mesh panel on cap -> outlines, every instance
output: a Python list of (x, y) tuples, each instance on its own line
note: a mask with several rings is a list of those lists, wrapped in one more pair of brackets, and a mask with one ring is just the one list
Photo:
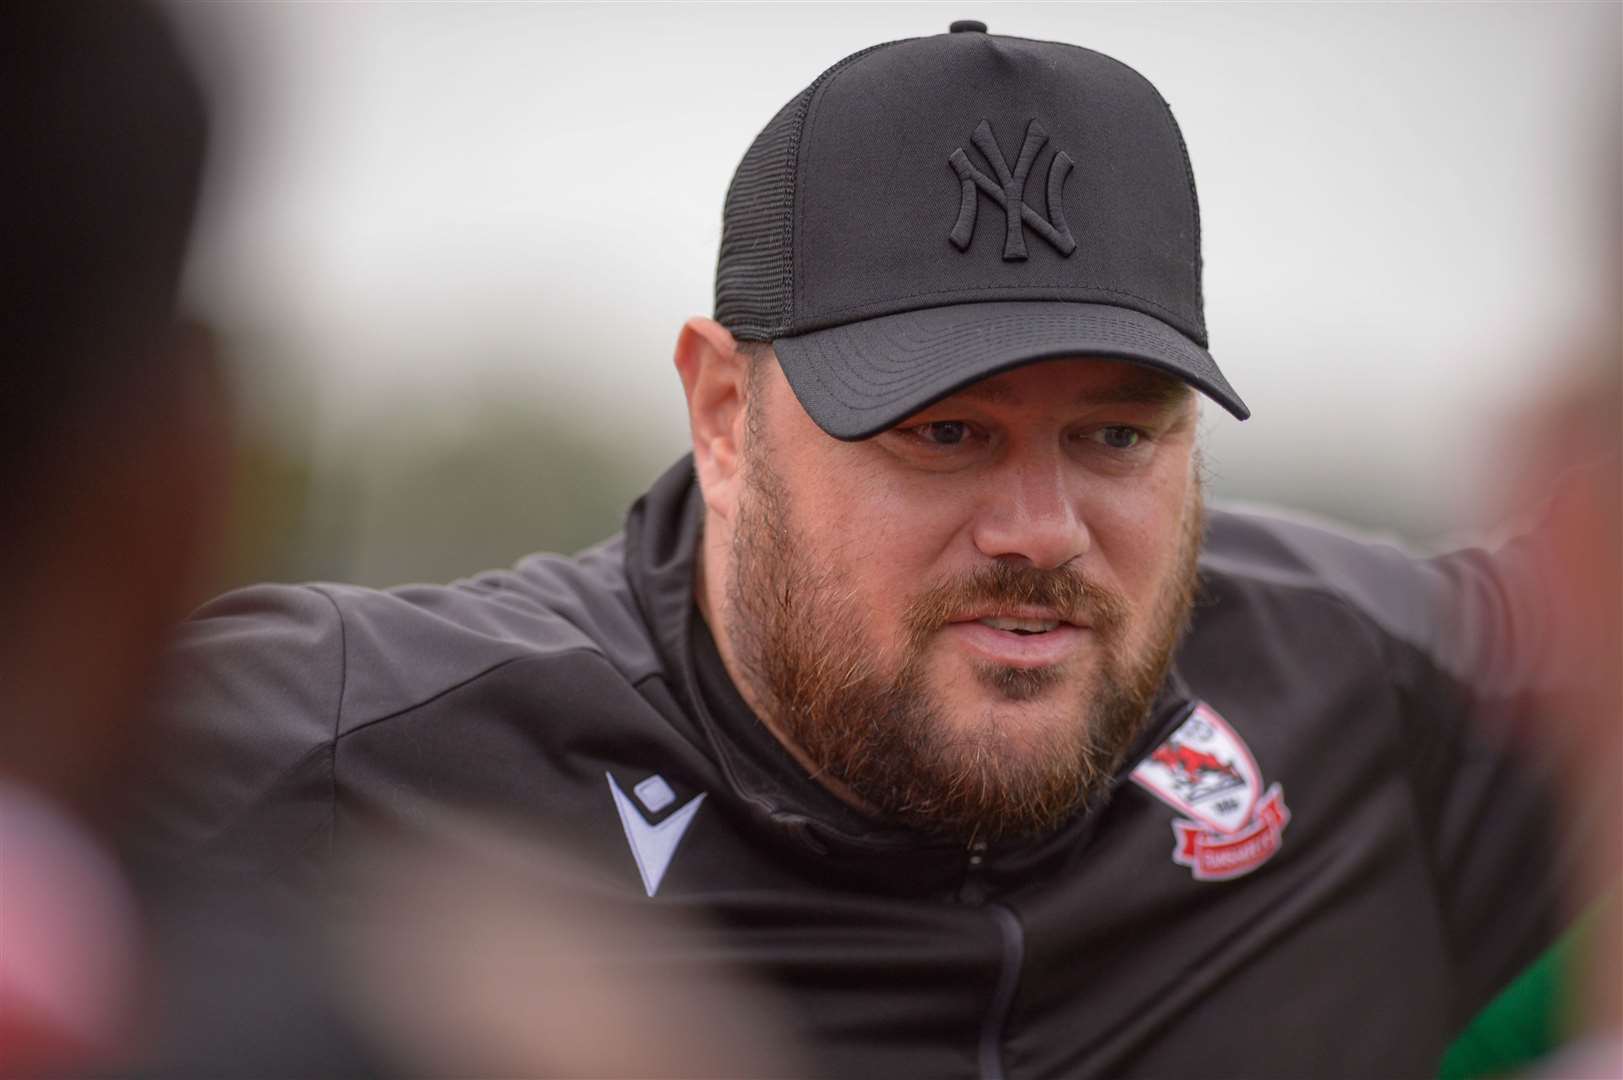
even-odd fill
[(789, 234), (792, 206), (793, 176), (799, 132), (812, 91), (809, 87), (780, 110), (753, 142), (736, 171), (725, 202), (722, 238), (715, 281), (715, 318), (741, 340), (769, 340), (787, 321), (787, 292), (791, 272)]
[(827, 79), (860, 57), (892, 43), (884, 43), (848, 56), (822, 73), (810, 86), (785, 105), (757, 136), (736, 171), (725, 201), (722, 237), (715, 282), (715, 319), (740, 340), (767, 341), (783, 334), (791, 321), (794, 192), (801, 132), (812, 97)]

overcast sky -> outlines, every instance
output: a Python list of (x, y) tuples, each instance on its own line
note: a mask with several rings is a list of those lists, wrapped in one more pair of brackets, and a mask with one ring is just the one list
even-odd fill
[(1508, 410), (1578, 327), (1616, 309), (1598, 267), (1620, 241), (1601, 207), (1621, 124), (1617, 89), (1623, 6), (1615, 3), (1392, 5), (722, 5), (334, 4), (182, 5), (177, 9), (231, 89), (230, 136), (192, 278), (196, 300), (226, 327), (272, 336), (317, 390), (322, 424), (337, 428), (410, 395), (456, 401), (493, 376), (516, 397), (550, 400), (678, 453), (685, 425), (670, 350), (684, 317), (709, 311), (721, 204), (733, 166), (777, 108), (843, 55), (879, 41), (943, 31), (953, 18), (982, 18), (993, 31), (1072, 42), (1107, 52), (1144, 72), (1170, 102), (1186, 136), (1201, 198), (1211, 350), (1256, 414), (1243, 426), (1208, 407), (1207, 443), (1224, 485), (1283, 497), (1318, 485), (1367, 484), (1389, 491), (1398, 517), (1423, 523), (1465, 513)]

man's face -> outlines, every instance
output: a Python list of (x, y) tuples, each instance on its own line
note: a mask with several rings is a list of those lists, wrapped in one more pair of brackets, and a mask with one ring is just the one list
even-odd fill
[(753, 380), (723, 624), (746, 680), (746, 697), (815, 770), (879, 811), (922, 828), (965, 838), (1034, 833), (1054, 826), (1103, 788), (1143, 721), (1188, 614), (1201, 529), (1200, 493), (1194, 460), (1196, 405), (1184, 385), (1138, 367), (1111, 361), (1045, 361), (985, 379), (870, 440), (845, 444), (826, 435), (805, 415), (773, 361), (764, 368)]

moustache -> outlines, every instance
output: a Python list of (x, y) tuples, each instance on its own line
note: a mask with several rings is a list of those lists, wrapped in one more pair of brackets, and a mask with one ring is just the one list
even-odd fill
[(989, 562), (964, 575), (932, 585), (909, 604), (903, 618), (915, 642), (969, 612), (988, 608), (1041, 609), (1060, 621), (1089, 626), (1104, 635), (1120, 628), (1127, 620), (1129, 608), (1123, 596), (1087, 579), (1080, 571), (1067, 566), (1045, 569), (1012, 560)]

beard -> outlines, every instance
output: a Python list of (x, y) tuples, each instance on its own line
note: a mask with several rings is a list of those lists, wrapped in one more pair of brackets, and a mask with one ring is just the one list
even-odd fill
[[(992, 560), (972, 572), (928, 585), (903, 609), (904, 647), (900, 662), (885, 671), (875, 648), (861, 633), (868, 611), (837, 566), (816, 560), (795, 528), (792, 501), (758, 436), (748, 460), (732, 545), (732, 572), (726, 589), (727, 630), (755, 706), (769, 712), (763, 719), (811, 761), (815, 776), (828, 776), (884, 816), (927, 832), (967, 840), (1041, 835), (1101, 799), (1145, 723), (1193, 604), (1204, 521), (1198, 483), (1181, 522), (1181, 544), (1174, 566), (1147, 613), (1143, 643), (1130, 651), (1125, 642), (1133, 612), (1123, 597), (1088, 580), (1068, 565), (1047, 571), (1016, 560)], [(977, 717), (956, 717), (928, 684), (931, 642), (957, 613), (987, 606), (1048, 609), (1065, 621), (1088, 626), (1097, 643), (1091, 676), (1070, 690), (1067, 667), (1018, 668), (977, 661), (972, 674), (991, 700)], [(1061, 720), (1015, 724), (1008, 710), (1053, 695)]]

